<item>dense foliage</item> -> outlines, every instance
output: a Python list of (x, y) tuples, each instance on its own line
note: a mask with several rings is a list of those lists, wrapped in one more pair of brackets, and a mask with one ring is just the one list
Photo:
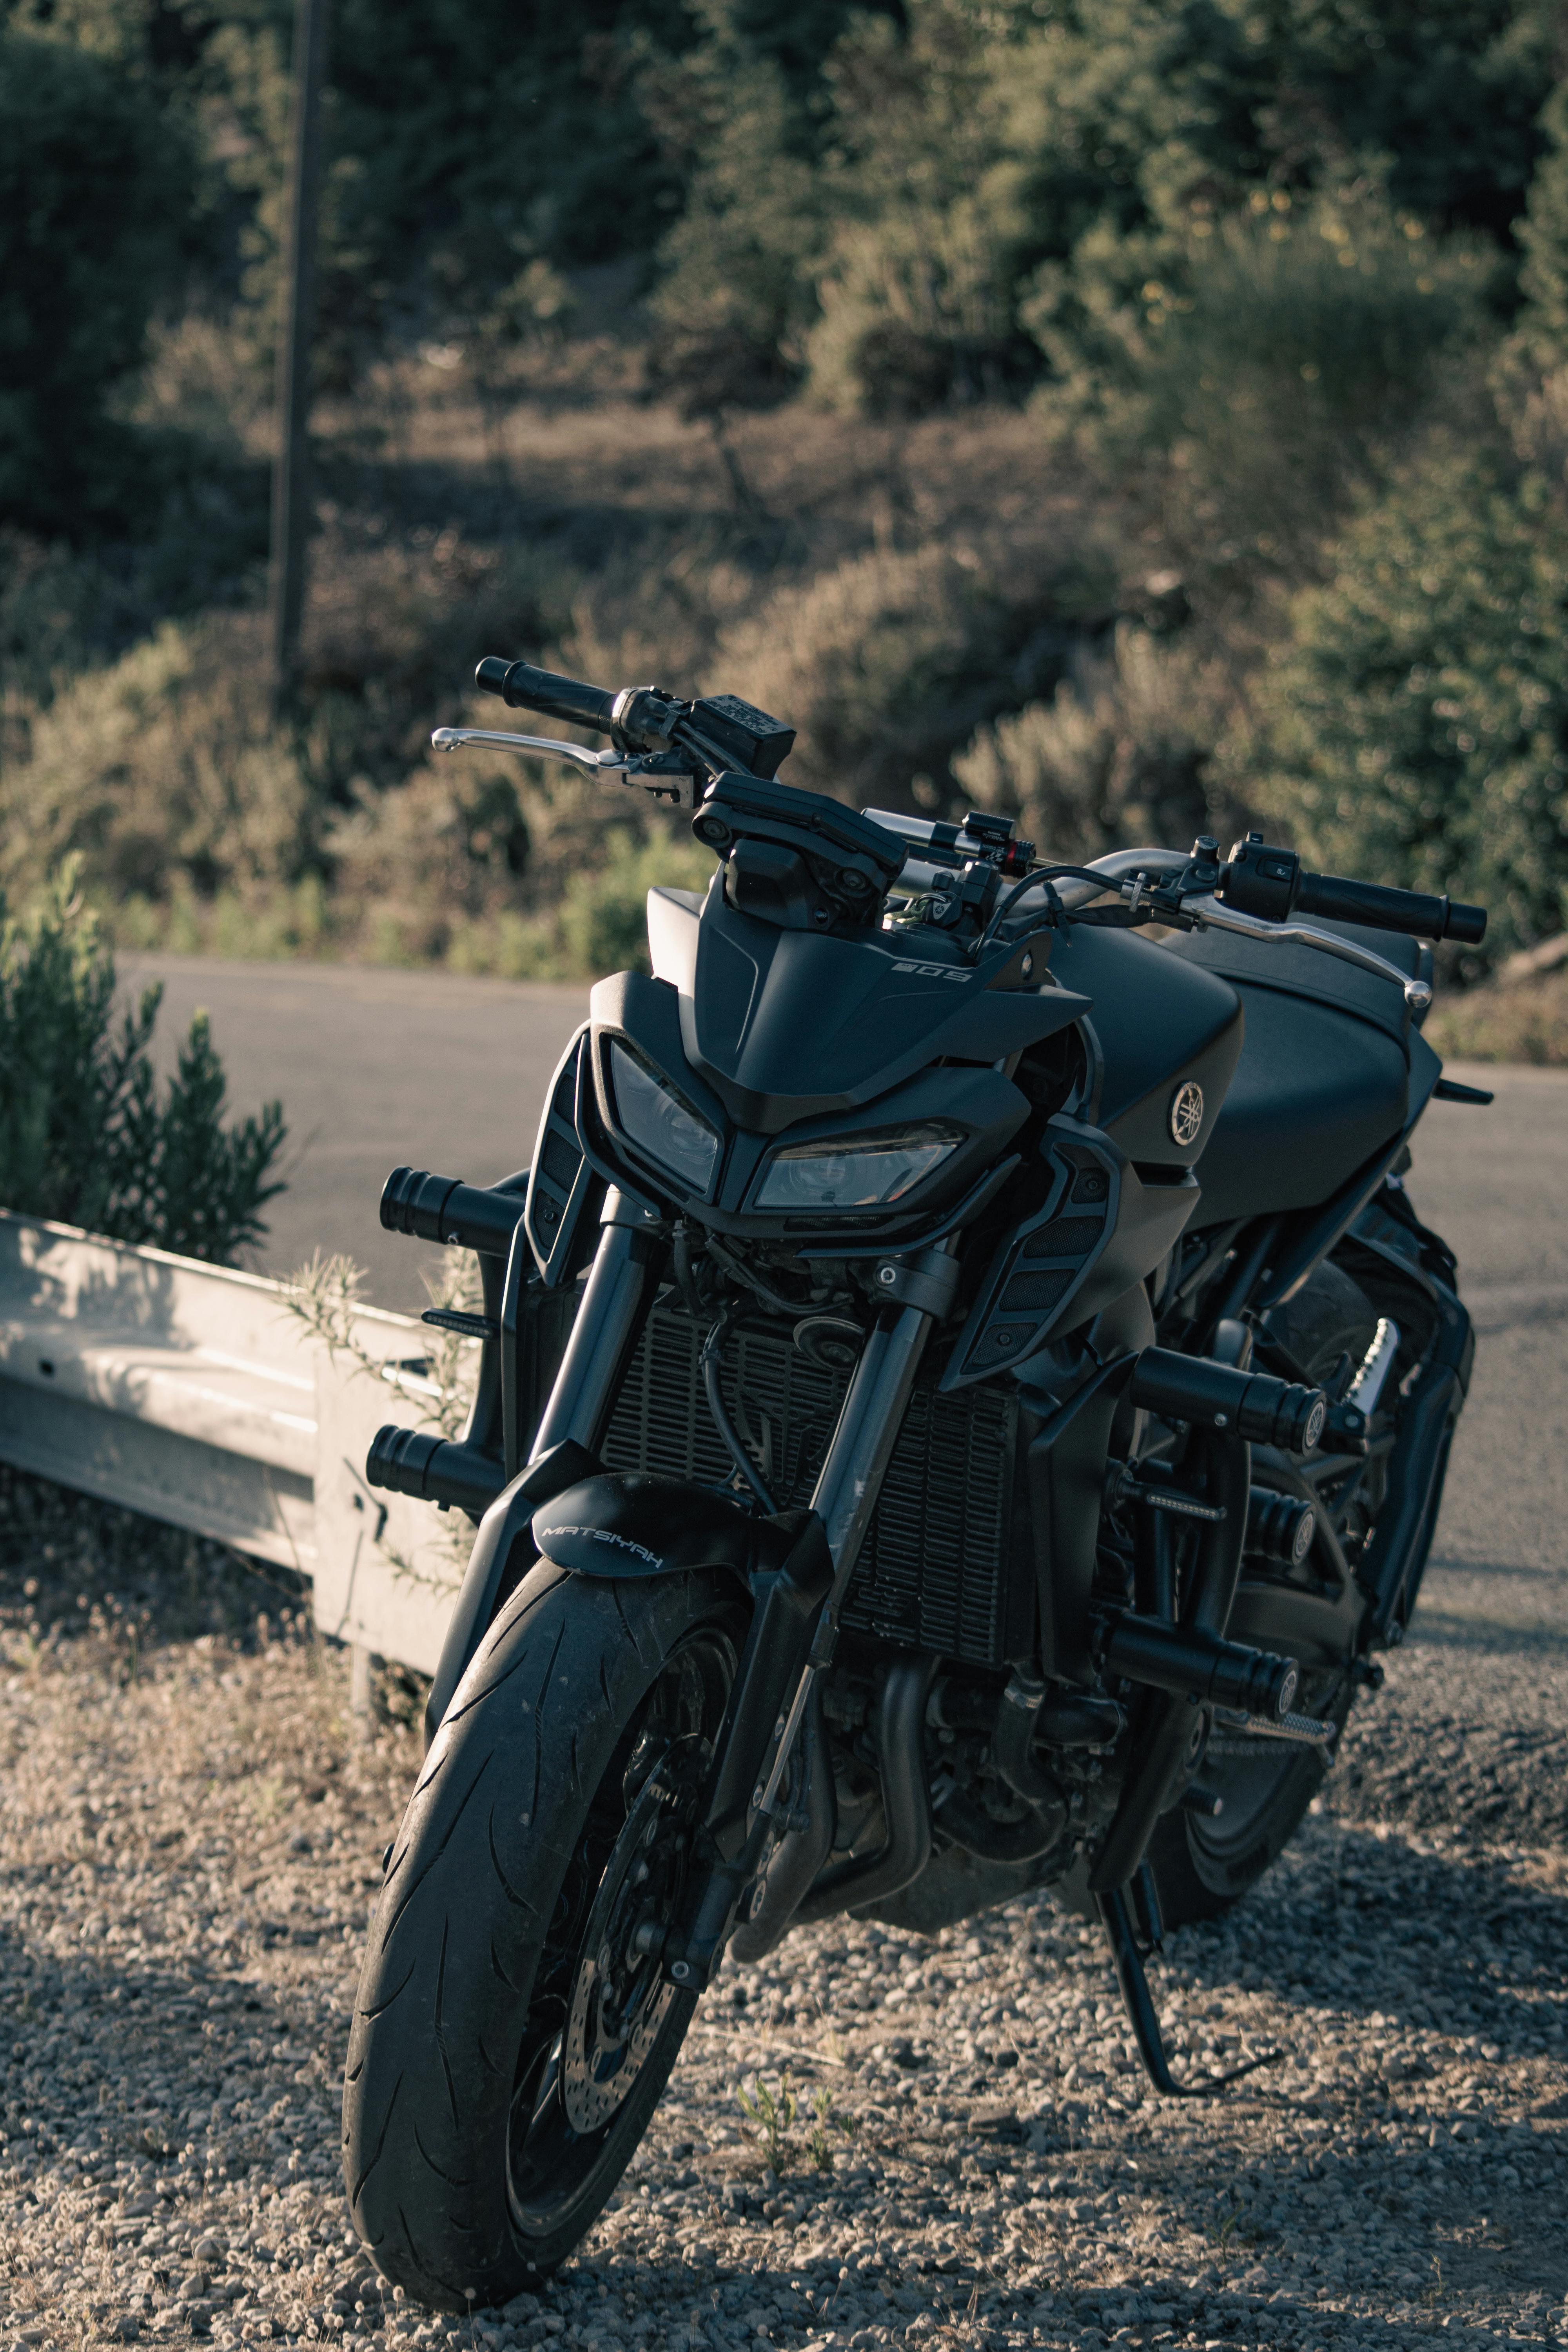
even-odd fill
[(0, 28), (0, 517), (39, 530), (72, 535), (124, 524), (136, 510), (136, 476), (144, 460), (110, 409), (110, 397), (142, 364), (152, 314), (174, 282), (187, 231), (194, 188), (192, 158), (175, 121), (161, 118), (147, 89), (101, 59), (62, 40)]
[(1273, 811), (1319, 865), (1489, 905), (1492, 953), (1563, 927), (1568, 877), (1568, 522), (1547, 484), (1532, 472), (1510, 482), (1470, 449), (1442, 447), (1358, 516), (1342, 540), (1331, 578), (1300, 596), (1289, 654), (1267, 673), (1259, 692), (1270, 762), (1259, 788)]
[(149, 1055), (161, 992), (150, 988), (134, 1009), (116, 1013), (114, 967), (95, 920), (73, 896), (68, 866), (57, 887), (16, 917), (0, 901), (0, 1206), (78, 1225), (121, 1240), (223, 1263), (265, 1234), (261, 1210), (283, 1188), (274, 1172), (286, 1137), (279, 1106), (226, 1125), (226, 1076), (202, 1014), (195, 1020), (170, 1079), (161, 1087)]
[(335, 0), (318, 360), (323, 493), (300, 709), (280, 727), (266, 696), (256, 608), (292, 8), (289, 0), (0, 0), (0, 264), (13, 257), (0, 339), (0, 883), (24, 894), (68, 854), (123, 936), (265, 953), (333, 950), (544, 974), (629, 954), (643, 880), (692, 870), (675, 833), (530, 771), (430, 761), (427, 738), (478, 648), (529, 650), (578, 674), (735, 688), (780, 710), (801, 732), (789, 775), (858, 801), (954, 812), (970, 794), (1013, 811), (1039, 843), (1067, 856), (1262, 817), (1330, 865), (1495, 901), (1488, 955), (1562, 923), (1568, 688), (1557, 667), (1568, 537), (1568, 89), (1546, 0), (591, 0), (574, 12), (476, 0)]

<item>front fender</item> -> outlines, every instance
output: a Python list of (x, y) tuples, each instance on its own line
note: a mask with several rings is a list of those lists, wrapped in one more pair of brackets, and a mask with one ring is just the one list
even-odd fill
[[(532, 1538), (542, 1555), (574, 1574), (618, 1580), (721, 1567), (745, 1580), (752, 1604), (750, 1625), (704, 1794), (702, 1828), (721, 1865), (736, 1865), (746, 1848), (757, 1784), (763, 1780), (834, 1575), (823, 1522), (811, 1511), (794, 1510), (759, 1518), (724, 1494), (666, 1475), (633, 1474), (592, 1475), (541, 1504), (533, 1515)], [(726, 1921), (741, 1891), (742, 1879), (726, 1882)]]
[(790, 1549), (795, 1515), (782, 1515), (781, 1520), (757, 1519), (733, 1497), (673, 1476), (649, 1473), (604, 1474), (583, 1479), (542, 1503), (532, 1515), (532, 1538), (542, 1555), (570, 1572), (592, 1578), (620, 1579), (667, 1574), (697, 1568), (725, 1568), (748, 1580), (760, 1569), (778, 1567)]

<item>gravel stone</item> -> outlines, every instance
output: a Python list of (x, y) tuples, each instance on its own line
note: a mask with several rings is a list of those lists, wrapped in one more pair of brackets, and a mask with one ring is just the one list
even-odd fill
[[(883, 2346), (1363, 2352), (1568, 2341), (1568, 1577), (1511, 1623), (1470, 1558), (1441, 1556), (1384, 1693), (1356, 1711), (1329, 1787), (1290, 1852), (1227, 1921), (1173, 1936), (1152, 1973), (1176, 2071), (1190, 2080), (1269, 2051), (1275, 2063), (1215, 2098), (1161, 2102), (1138, 2070), (1099, 1931), (1037, 1895), (925, 1942), (874, 1924), (834, 1922), (797, 1934), (760, 1969), (725, 1969), (702, 2006), (650, 2135), (597, 2231), (542, 2294), (460, 2322), (425, 2313), (376, 2279), (347, 2226), (339, 2168), (339, 2074), (364, 1927), (417, 1762), (417, 1689), (388, 1675), (369, 1732), (351, 1721), (344, 1657), (314, 1639), (298, 1592), (218, 1551), (0, 1472), (0, 2351), (142, 2344), (569, 2347), (609, 2352), (866, 2352)], [(787, 2069), (796, 2113), (781, 2149), (759, 2147), (736, 2096), (760, 2074), (779, 2093)]]

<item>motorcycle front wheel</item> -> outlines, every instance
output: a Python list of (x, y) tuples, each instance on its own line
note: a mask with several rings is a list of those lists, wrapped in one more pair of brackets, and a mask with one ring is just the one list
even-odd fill
[(426, 2305), (458, 2312), (502, 2303), (553, 2269), (592, 2227), (646, 2129), (689, 2027), (695, 1997), (672, 1986), (640, 1947), (672, 1911), (686, 1879), (695, 1790), (729, 1696), (745, 1620), (735, 1581), (716, 1571), (612, 1582), (574, 1579), (542, 1562), (524, 1582), (481, 1644), (433, 1744), (395, 1845), (371, 1927), (351, 2032), (343, 2103), (344, 2176), (354, 2225), (380, 2271)]

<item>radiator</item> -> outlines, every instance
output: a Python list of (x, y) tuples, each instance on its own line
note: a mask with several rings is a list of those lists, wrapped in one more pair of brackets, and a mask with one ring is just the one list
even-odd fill
[[(1031, 1628), (1032, 1577), (1008, 1575), (1017, 1410), (1009, 1395), (977, 1386), (947, 1397), (922, 1382), (913, 1394), (841, 1615), (846, 1630), (990, 1666), (1026, 1652)], [(733, 1468), (709, 1415), (698, 1363), (703, 1330), (676, 1304), (654, 1308), (628, 1372), (601, 1452), (609, 1468), (655, 1470), (712, 1484), (728, 1483)], [(847, 1376), (818, 1369), (774, 1329), (745, 1325), (731, 1332), (726, 1349), (724, 1391), (731, 1412), (781, 1507), (807, 1504), (847, 1386)]]

